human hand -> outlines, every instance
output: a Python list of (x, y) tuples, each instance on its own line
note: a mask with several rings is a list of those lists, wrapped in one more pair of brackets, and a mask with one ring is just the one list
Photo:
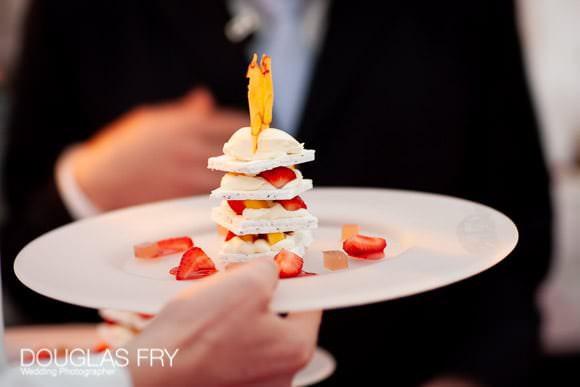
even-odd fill
[(80, 188), (97, 208), (104, 211), (137, 204), (170, 198), (206, 193), (212, 188), (219, 185), (219, 176), (206, 169), (208, 156), (220, 154), (223, 144), (236, 129), (248, 125), (248, 114), (240, 111), (218, 108), (209, 92), (203, 89), (197, 89), (178, 101), (164, 104), (137, 108), (107, 126), (93, 138), (82, 145), (72, 158), (73, 173)]
[(290, 313), (284, 318), (269, 310), (269, 305), (278, 281), (278, 271), (271, 259), (258, 259), (226, 273), (216, 274), (188, 288), (166, 306), (152, 321), (149, 326), (126, 347), (129, 354), (135, 354), (137, 348), (165, 348), (171, 353), (179, 348), (172, 368), (141, 367), (136, 369), (134, 358), (130, 363), (129, 367), (135, 387), (152, 386), (262, 386), (266, 387), (289, 386), (295, 373), (306, 365), (315, 350), (321, 316), (321, 312)]

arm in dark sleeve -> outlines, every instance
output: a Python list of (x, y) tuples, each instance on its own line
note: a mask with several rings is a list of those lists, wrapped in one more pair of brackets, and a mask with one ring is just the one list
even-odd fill
[(539, 318), (535, 304), (536, 288), (547, 270), (551, 249), (551, 207), (548, 176), (541, 151), (538, 129), (526, 83), (516, 26), (513, 4), (504, 1), (482, 2), (488, 17), (480, 17), (481, 44), (474, 48), (479, 52), (481, 102), (476, 107), (474, 129), (469, 135), (473, 152), (468, 163), (468, 187), (472, 187), (466, 196), (502, 211), (514, 221), (519, 230), (519, 242), (514, 252), (496, 267), (464, 283), (463, 308), (454, 315), (457, 337), (463, 338), (454, 343), (455, 350), (445, 372), (449, 374), (463, 374), (488, 385), (501, 386), (527, 385), (532, 376), (539, 343)]
[(27, 21), (20, 61), (16, 76), (9, 119), (7, 143), (2, 186), (7, 203), (7, 218), (2, 228), (1, 241), (2, 274), (5, 287), (16, 305), (27, 305), (21, 311), (30, 318), (42, 322), (68, 318), (67, 313), (76, 309), (38, 295), (21, 285), (14, 275), (12, 266), (16, 255), (22, 247), (36, 237), (71, 220), (58, 194), (54, 177), (55, 161), (65, 148), (79, 139), (78, 131), (81, 126), (76, 77), (75, 50), (79, 42), (75, 41), (75, 23), (74, 12), (67, 9), (67, 4), (57, 5), (61, 2), (33, 1)]

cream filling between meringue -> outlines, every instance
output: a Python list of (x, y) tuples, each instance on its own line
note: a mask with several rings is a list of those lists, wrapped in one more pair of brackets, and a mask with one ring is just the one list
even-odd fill
[[(271, 190), (276, 190), (278, 189), (261, 176), (255, 175), (247, 175), (227, 173), (221, 178), (220, 188), (231, 191), (248, 191)], [(303, 179), (301, 172), (297, 169), (293, 169), (297, 177), (285, 185), (281, 189), (288, 189), (296, 187), (300, 185)]]
[[(246, 208), (243, 210), (242, 215), (246, 220), (271, 220), (303, 217), (309, 214), (306, 209), (300, 209), (292, 211), (286, 210), (280, 203), (274, 203), (272, 207), (268, 208), (262, 208), (258, 209)], [(223, 212), (231, 216), (239, 216), (231, 208), (225, 199), (220, 205)]]
[(312, 242), (312, 235), (310, 230), (301, 230), (285, 234), (284, 239), (272, 245), (271, 245), (264, 239), (258, 239), (253, 242), (247, 242), (238, 237), (235, 237), (224, 243), (222, 252), (226, 253), (237, 254), (246, 254), (244, 255), (263, 253), (276, 252), (285, 249), (289, 250), (299, 246), (306, 246)]

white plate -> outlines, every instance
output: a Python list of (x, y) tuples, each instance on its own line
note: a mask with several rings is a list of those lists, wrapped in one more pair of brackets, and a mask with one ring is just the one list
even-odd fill
[[(370, 189), (329, 188), (314, 190), (303, 195), (310, 211), (319, 218), (319, 229), (314, 230), (314, 242), (306, 253), (304, 270), (322, 275), (281, 280), (273, 300), (273, 309), (281, 312), (344, 307), (388, 300), (434, 289), (472, 276), (496, 264), (509, 254), (517, 243), (518, 235), (515, 225), (504, 215), (486, 206), (455, 198), (416, 192)], [(16, 259), (14, 267), (17, 276), (28, 287), (46, 296), (69, 303), (96, 308), (112, 308), (150, 313), (157, 313), (167, 300), (184, 287), (194, 285), (196, 281), (176, 281), (167, 271), (179, 262), (179, 255), (148, 261), (132, 258), (132, 245), (173, 236), (188, 235), (212, 257), (216, 257), (221, 243), (210, 217), (210, 209), (214, 204), (206, 196), (161, 202), (125, 209), (70, 224), (38, 238), (23, 249)], [(386, 237), (388, 244), (385, 260), (373, 262), (351, 260), (349, 270), (330, 272), (323, 268), (321, 251), (340, 248), (341, 226), (345, 223), (355, 223), (361, 226), (364, 233)]]
[(291, 385), (294, 387), (303, 387), (312, 385), (324, 380), (333, 374), (336, 367), (336, 363), (333, 356), (327, 351), (322, 348), (318, 347), (309, 363), (295, 375)]

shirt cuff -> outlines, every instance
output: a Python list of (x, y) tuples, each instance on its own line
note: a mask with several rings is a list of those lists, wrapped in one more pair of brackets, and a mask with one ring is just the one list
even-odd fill
[(78, 144), (66, 150), (59, 158), (56, 165), (56, 169), (55, 173), (58, 192), (66, 208), (74, 220), (76, 220), (97, 215), (104, 212), (93, 204), (79, 186), (75, 178), (73, 170), (73, 160), (79, 150)]

